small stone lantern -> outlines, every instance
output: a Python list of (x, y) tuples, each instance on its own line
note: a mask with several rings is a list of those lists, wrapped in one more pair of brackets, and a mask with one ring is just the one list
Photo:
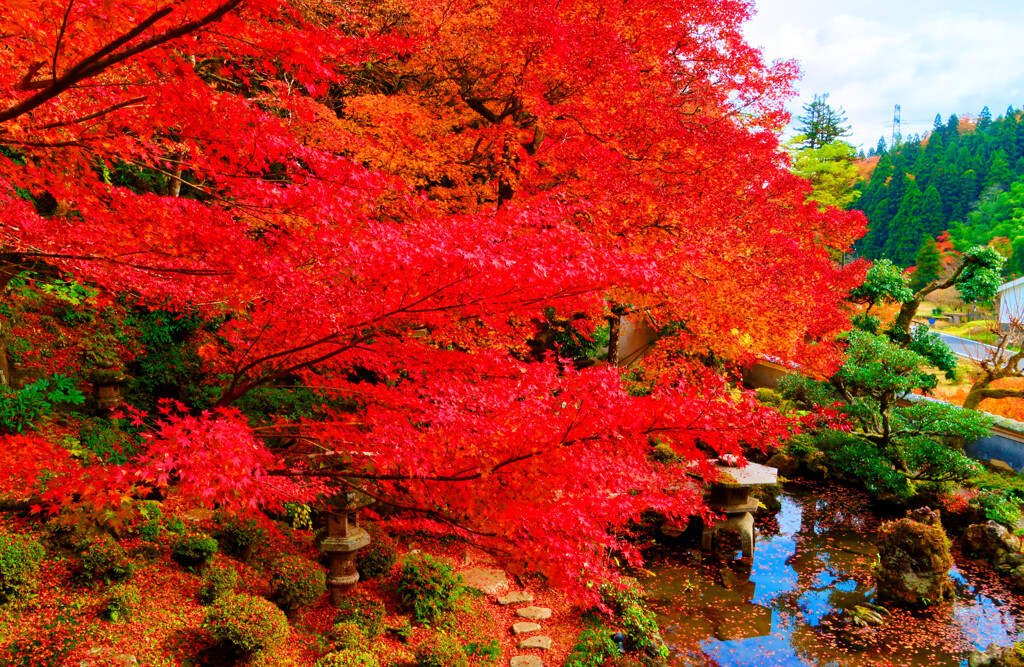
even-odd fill
[(332, 604), (338, 606), (347, 591), (358, 582), (359, 576), (356, 566), (356, 553), (371, 542), (371, 537), (359, 524), (358, 510), (370, 503), (358, 501), (356, 492), (347, 492), (345, 506), (327, 514), (328, 537), (323, 541), (321, 548), (329, 557), (329, 570), (327, 584), (330, 591)]
[(123, 401), (121, 387), (129, 378), (122, 370), (114, 368), (112, 363), (109, 362), (91, 372), (89, 379), (93, 386), (93, 392), (98, 408), (102, 411), (109, 410), (119, 407)]
[(777, 469), (753, 463), (748, 463), (742, 468), (721, 464), (714, 466), (720, 474), (720, 480), (712, 485), (707, 502), (709, 508), (724, 515), (720, 521), (705, 523), (702, 536), (702, 551), (711, 552), (714, 533), (723, 529), (736, 531), (740, 535), (742, 554), (745, 559), (753, 558), (754, 547), (754, 526), (753, 513), (759, 506), (758, 500), (751, 496), (751, 491), (758, 486), (777, 484)]

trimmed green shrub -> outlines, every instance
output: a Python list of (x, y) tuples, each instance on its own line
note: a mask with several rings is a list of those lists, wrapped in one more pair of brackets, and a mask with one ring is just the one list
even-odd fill
[(487, 642), (481, 641), (475, 641), (469, 642), (463, 647), (468, 657), (473, 657), (478, 658), (486, 663), (496, 662), (500, 658), (501, 652), (500, 643), (495, 638)]
[(469, 661), (463, 646), (450, 634), (441, 632), (433, 634), (425, 639), (415, 650), (416, 667), (468, 667)]
[(81, 572), (84, 579), (95, 582), (102, 581), (108, 582), (125, 580), (133, 574), (134, 567), (125, 550), (114, 540), (109, 536), (105, 535), (88, 542), (81, 554), (82, 568)]
[(100, 612), (101, 617), (108, 621), (114, 622), (130, 619), (141, 602), (141, 597), (138, 590), (133, 586), (122, 585), (112, 589), (111, 594), (106, 600)]
[(605, 629), (596, 629), (586, 628), (581, 632), (573, 649), (566, 660), (565, 667), (602, 667), (607, 659), (619, 655), (619, 649), (617, 645), (611, 638), (609, 632)]
[(237, 583), (237, 573), (231, 566), (215, 566), (207, 569), (203, 576), (202, 585), (198, 593), (198, 600), (204, 604), (209, 604), (224, 596), (232, 594)]
[(442, 615), (453, 610), (455, 602), (463, 595), (462, 577), (452, 572), (451, 568), (427, 554), (417, 553), (409, 556), (403, 562), (399, 579), (396, 585), (397, 592), (407, 610), (411, 611), (418, 622), (429, 624), (436, 621)]
[(395, 541), (386, 534), (378, 531), (374, 531), (371, 543), (358, 552), (357, 568), (362, 578), (367, 579), (379, 578), (388, 574), (394, 566), (397, 560), (396, 545)]
[(330, 634), (331, 641), (337, 650), (352, 650), (359, 649), (366, 641), (366, 637), (363, 632), (357, 624), (349, 621), (334, 625)]
[(45, 552), (43, 546), (37, 541), (25, 536), (4, 533), (0, 535), (0, 603), (15, 599), (29, 593), (35, 588), (37, 571)]
[(205, 565), (218, 551), (217, 541), (205, 534), (193, 534), (179, 537), (174, 543), (172, 549), (172, 557), (180, 564), (189, 568)]
[(267, 531), (256, 519), (233, 516), (224, 521), (215, 535), (224, 553), (237, 557), (246, 561), (252, 553), (255, 546), (264, 542), (267, 537)]
[(215, 602), (207, 612), (202, 626), (218, 644), (227, 649), (244, 656), (275, 648), (283, 643), (290, 630), (287, 619), (282, 611), (266, 599), (253, 595), (239, 594), (225, 597)]
[(679, 462), (680, 458), (673, 448), (668, 443), (656, 443), (649, 457), (654, 461), (665, 464), (674, 464)]
[(353, 597), (345, 597), (337, 607), (337, 611), (335, 619), (336, 624), (353, 623), (358, 627), (367, 638), (372, 639), (380, 634), (386, 613), (383, 603), (376, 600)]
[(329, 653), (315, 663), (315, 667), (379, 667), (379, 662), (373, 654), (367, 652), (354, 650), (342, 650), (335, 652)]
[(285, 609), (294, 609), (311, 604), (326, 593), (326, 575), (321, 566), (307, 559), (297, 556), (284, 556), (275, 560), (271, 565), (271, 576), (274, 599)]

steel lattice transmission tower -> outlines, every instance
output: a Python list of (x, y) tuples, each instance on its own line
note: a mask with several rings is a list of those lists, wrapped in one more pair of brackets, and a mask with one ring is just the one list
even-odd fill
[(896, 104), (894, 108), (894, 112), (892, 136), (891, 146), (896, 147), (901, 140), (901, 124), (900, 119), (901, 109), (899, 104)]

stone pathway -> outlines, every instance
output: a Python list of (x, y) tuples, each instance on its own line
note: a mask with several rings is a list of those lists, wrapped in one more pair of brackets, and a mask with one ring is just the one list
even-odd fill
[[(496, 599), (497, 604), (504, 606), (526, 604), (531, 606), (520, 607), (516, 611), (517, 616), (528, 620), (515, 622), (512, 626), (512, 631), (514, 635), (518, 636), (536, 632), (542, 629), (541, 624), (535, 621), (550, 619), (552, 612), (551, 608), (530, 605), (535, 599), (531, 593), (523, 591), (509, 593)], [(518, 649), (527, 650), (531, 649), (542, 650), (550, 650), (552, 643), (552, 638), (542, 635), (531, 635), (520, 640), (517, 645)], [(510, 667), (543, 667), (543, 663), (540, 657), (533, 655), (521, 655), (510, 658)]]

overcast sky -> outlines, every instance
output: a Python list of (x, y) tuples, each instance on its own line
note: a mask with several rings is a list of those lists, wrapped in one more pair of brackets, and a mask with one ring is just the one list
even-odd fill
[(749, 43), (762, 48), (768, 60), (797, 59), (804, 75), (797, 85), (800, 95), (787, 106), (795, 118), (814, 94), (830, 93), (830, 105), (844, 108), (854, 131), (850, 142), (866, 150), (875, 145), (882, 134), (890, 141), (895, 103), (901, 105), (901, 125), (903, 137), (931, 130), (937, 112), (945, 121), (951, 113), (977, 115), (987, 104), (994, 117), (1004, 114), (1007, 106), (1024, 107), (1024, 0), (929, 0), (859, 0), (855, 2), (832, 2), (828, 0), (754, 0), (758, 15), (745, 28)]

